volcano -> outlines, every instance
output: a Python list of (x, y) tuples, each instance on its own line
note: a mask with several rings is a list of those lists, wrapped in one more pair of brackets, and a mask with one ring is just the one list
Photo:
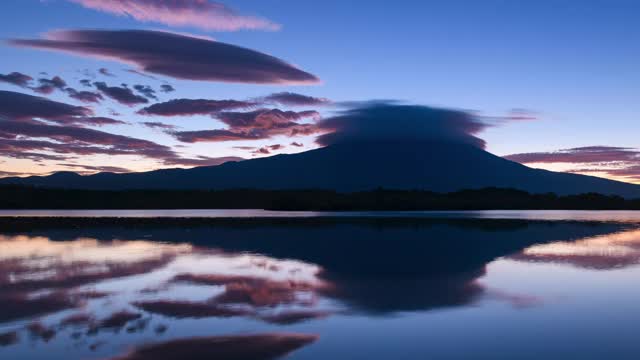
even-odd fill
[(72, 172), (61, 172), (48, 176), (17, 177), (0, 179), (0, 184), (14, 184), (56, 188), (117, 190), (132, 189), (211, 189), (215, 190), (232, 189), (325, 189), (347, 192), (371, 190), (377, 188), (424, 190), (442, 192), (493, 187), (518, 189), (533, 193), (555, 193), (559, 195), (580, 194), (589, 192), (633, 198), (640, 198), (640, 186), (596, 177), (535, 169), (501, 158), (473, 145), (427, 141), (405, 141), (401, 142), (370, 142), (338, 144), (296, 154), (278, 155), (270, 157), (189, 169), (168, 169), (146, 172), (121, 174), (101, 173), (83, 176)]

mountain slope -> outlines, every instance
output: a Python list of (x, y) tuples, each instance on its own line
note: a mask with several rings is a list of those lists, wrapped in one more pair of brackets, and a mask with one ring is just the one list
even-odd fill
[(227, 163), (217, 166), (188, 169), (172, 169), (138, 173), (123, 174), (103, 173), (87, 176), (66, 172), (44, 177), (14, 178), (0, 179), (0, 184), (20, 184), (53, 187), (95, 189), (220, 189), (239, 188), (272, 189), (333, 189), (341, 191), (352, 191), (367, 190), (379, 187), (398, 189), (417, 189), (443, 192), (488, 187), (516, 188), (534, 193), (553, 192), (562, 195), (592, 192), (622, 196), (628, 198), (640, 198), (640, 186), (594, 177), (534, 169), (496, 156), (471, 145), (427, 142), (358, 143), (335, 145), (302, 153)]

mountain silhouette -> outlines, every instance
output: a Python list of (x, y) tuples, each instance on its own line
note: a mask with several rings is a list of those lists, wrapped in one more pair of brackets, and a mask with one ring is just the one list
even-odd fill
[(0, 179), (0, 184), (13, 184), (60, 188), (117, 190), (132, 189), (237, 189), (241, 188), (258, 189), (326, 189), (349, 192), (369, 190), (377, 188), (426, 190), (438, 192), (450, 192), (465, 189), (476, 189), (489, 187), (512, 188), (534, 193), (555, 193), (559, 195), (580, 194), (589, 192), (633, 198), (640, 198), (640, 186), (596, 177), (535, 169), (501, 158), (470, 144), (430, 141), (362, 142), (337, 144), (297, 154), (289, 154), (189, 169), (169, 169), (127, 174), (103, 173), (84, 176), (71, 172), (61, 172), (48, 176), (17, 177)]

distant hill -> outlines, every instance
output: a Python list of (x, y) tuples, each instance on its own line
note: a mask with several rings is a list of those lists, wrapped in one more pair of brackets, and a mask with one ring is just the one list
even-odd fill
[(106, 173), (84, 176), (69, 172), (61, 172), (47, 177), (8, 178), (0, 179), (0, 184), (13, 184), (60, 188), (116, 190), (133, 189), (213, 189), (217, 190), (245, 188), (252, 189), (324, 189), (348, 192), (369, 190), (377, 188), (426, 190), (437, 192), (444, 192), (491, 187), (518, 189), (532, 193), (555, 193), (559, 195), (581, 194), (589, 192), (633, 198), (640, 198), (640, 186), (595, 177), (533, 169), (497, 156), (471, 145), (417, 141), (413, 142), (388, 142), (340, 144), (301, 153), (226, 163), (218, 166), (160, 170), (147, 172), (122, 174)]

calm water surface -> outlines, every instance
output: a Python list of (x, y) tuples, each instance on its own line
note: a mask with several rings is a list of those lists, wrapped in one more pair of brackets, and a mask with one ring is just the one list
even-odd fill
[[(32, 222), (0, 231), (0, 359), (107, 359), (111, 360), (184, 359), (554, 359), (640, 359), (640, 344), (637, 340), (640, 321), (640, 214), (629, 212), (484, 212), (480, 213), (413, 213), (401, 220), (397, 212), (319, 220), (311, 213), (285, 221), (247, 219), (231, 222), (165, 223), (161, 220), (139, 223), (61, 224)], [(193, 216), (193, 210), (162, 212), (163, 216)], [(202, 212), (197, 216), (228, 217), (230, 213)], [(265, 216), (258, 210), (235, 215), (248, 217)], [(90, 212), (90, 216), (114, 216), (114, 212)], [(148, 210), (126, 214), (148, 218)], [(46, 216), (50, 211), (30, 215)]]

